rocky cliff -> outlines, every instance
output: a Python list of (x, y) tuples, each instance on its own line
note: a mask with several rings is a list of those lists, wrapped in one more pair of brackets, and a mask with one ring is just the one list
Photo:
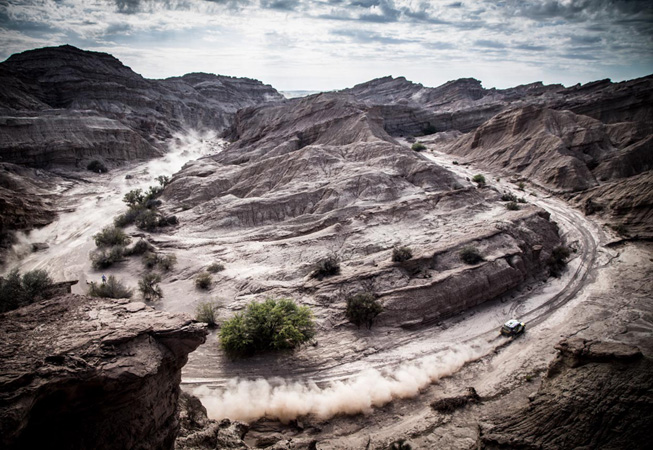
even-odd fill
[(177, 411), (182, 366), (186, 363), (187, 355), (205, 340), (206, 328), (184, 317), (156, 311), (141, 303), (130, 303), (126, 300), (97, 299), (75, 295), (66, 295), (3, 314), (0, 318), (0, 436), (2, 448), (11, 449), (55, 447), (76, 449), (99, 448), (172, 449), (179, 426)]
[(532, 396), (528, 405), (508, 414), (498, 414), (484, 422), (480, 429), (478, 448), (489, 449), (533, 449), (537, 448), (552, 449), (585, 448), (600, 449), (631, 448), (647, 448), (653, 436), (650, 426), (650, 418), (653, 413), (653, 398), (651, 387), (653, 376), (653, 363), (636, 348), (622, 344), (590, 341), (573, 338), (561, 342), (555, 347), (560, 353), (551, 364), (546, 377), (537, 393)]

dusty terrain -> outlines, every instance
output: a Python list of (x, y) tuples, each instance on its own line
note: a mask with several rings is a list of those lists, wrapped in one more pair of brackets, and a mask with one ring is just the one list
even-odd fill
[[(178, 264), (162, 278), (163, 299), (150, 305), (159, 310), (192, 314), (202, 300), (217, 303), (220, 323), (255, 299), (289, 297), (312, 308), (319, 328), (315, 341), (295, 351), (229, 360), (218, 346), (215, 330), (193, 354), (182, 371), (182, 389), (200, 396), (208, 417), (192, 398), (183, 397), (181, 448), (215, 448), (218, 442), (238, 448), (382, 449), (403, 438), (415, 448), (502, 448), (513, 445), (554, 447), (620, 445), (616, 437), (629, 405), (636, 404), (641, 417), (651, 417), (650, 360), (653, 355), (651, 300), (653, 296), (653, 247), (646, 241), (650, 228), (650, 77), (618, 84), (602, 82), (568, 88), (535, 84), (500, 91), (483, 89), (476, 80), (458, 80), (437, 88), (425, 88), (402, 79), (383, 78), (343, 91), (265, 104), (257, 94), (251, 103), (229, 106), (219, 124), (191, 122), (214, 129), (200, 133), (179, 122), (191, 109), (166, 95), (165, 129), (154, 132), (134, 125), (162, 89), (223, 104), (215, 77), (197, 74), (156, 82), (139, 78), (116, 60), (100, 56), (108, 71), (150, 99), (134, 106), (134, 115), (103, 118), (145, 140), (163, 156), (139, 163), (144, 154), (118, 153), (122, 166), (100, 175), (74, 171), (68, 161), (43, 177), (23, 161), (5, 176), (2, 187), (9, 191), (33, 178), (33, 197), (5, 200), (13, 209), (10, 229), (42, 227), (19, 235), (4, 270), (46, 268), (55, 279), (79, 279), (76, 294), (103, 274), (116, 276), (132, 288), (145, 269), (137, 256), (101, 272), (91, 269), (92, 236), (124, 210), (123, 195), (131, 189), (151, 186), (158, 175), (173, 176), (162, 196), (162, 210), (177, 217), (180, 224), (150, 234), (130, 226), (132, 238), (147, 238), (160, 254), (175, 254)], [(344, 314), (346, 296), (361, 291), (373, 291), (385, 308), (370, 331), (347, 323)], [(40, 111), (48, 92), (1, 67), (14, 84), (7, 104)], [(634, 369), (638, 383), (610, 404), (599, 406), (588, 382), (628, 376)], [(600, 409), (614, 433), (569, 427), (586, 408)], [(544, 420), (561, 401), (572, 411), (546, 443), (536, 438), (547, 431)], [(559, 278), (549, 276), (548, 258), (558, 244), (571, 248), (571, 258)], [(341, 274), (319, 280), (311, 276), (316, 262), (330, 255), (340, 260)], [(194, 278), (214, 261), (225, 265), (208, 291), (196, 289)], [(500, 338), (497, 328), (510, 317), (526, 321), (527, 333), (516, 338)], [(461, 262), (459, 251), (470, 244), (479, 250), (484, 260), (472, 265)], [(411, 246), (414, 258), (402, 263), (391, 262), (392, 249), (400, 245)], [(411, 151), (412, 135), (425, 133), (426, 151)], [(524, 199), (515, 210), (506, 209), (505, 192)], [(105, 111), (106, 80), (100, 77), (98, 110)], [(28, 57), (13, 62), (26, 73), (37, 73)], [(110, 129), (81, 114), (82, 126)], [(617, 219), (628, 225), (625, 237), (613, 229)], [(2, 154), (11, 155), (11, 143), (23, 142), (15, 132)], [(588, 394), (564, 397), (565, 390), (576, 388)], [(470, 181), (477, 173), (485, 176), (485, 186)], [(51, 158), (30, 145), (35, 158)], [(249, 421), (248, 428), (222, 419)], [(434, 400), (452, 408), (432, 409)], [(39, 193), (57, 193), (55, 202)], [(38, 113), (38, 119), (48, 123), (48, 113)], [(473, 386), (479, 397), (466, 395)], [(85, 159), (77, 153), (73, 165)]]

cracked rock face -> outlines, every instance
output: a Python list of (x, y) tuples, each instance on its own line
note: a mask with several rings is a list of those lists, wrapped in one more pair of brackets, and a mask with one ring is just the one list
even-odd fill
[(493, 449), (521, 448), (526, 449), (544, 448), (551, 449), (582, 448), (645, 448), (649, 446), (652, 435), (650, 427), (650, 418), (653, 411), (653, 396), (651, 390), (651, 381), (653, 377), (653, 363), (636, 348), (625, 344), (591, 341), (578, 338), (561, 341), (556, 347), (560, 354), (551, 364), (542, 385), (526, 407), (512, 413), (491, 418), (481, 425), (478, 448)]
[(186, 363), (188, 354), (205, 341), (206, 331), (204, 325), (193, 323), (188, 317), (156, 311), (142, 303), (130, 303), (125, 300), (98, 299), (76, 295), (68, 295), (18, 309), (0, 316), (0, 434), (1, 446), (8, 449), (31, 448), (111, 449), (120, 448), (159, 449), (172, 448), (178, 428), (177, 407), (182, 366)]

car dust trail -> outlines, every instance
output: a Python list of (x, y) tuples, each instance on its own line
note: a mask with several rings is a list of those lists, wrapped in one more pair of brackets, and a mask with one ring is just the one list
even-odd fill
[[(84, 280), (98, 275), (92, 273), (88, 254), (95, 248), (92, 237), (104, 227), (113, 223), (114, 217), (126, 210), (122, 199), (124, 194), (133, 189), (144, 189), (157, 184), (156, 178), (160, 175), (170, 176), (180, 170), (185, 163), (222, 150), (224, 143), (214, 132), (190, 131), (176, 136), (168, 142), (168, 152), (162, 157), (127, 168), (117, 168), (105, 175), (98, 176), (91, 182), (77, 184), (62, 197), (60, 208), (64, 209), (52, 223), (42, 228), (18, 234), (18, 243), (14, 245), (6, 267), (6, 272), (16, 267), (23, 271), (35, 269), (46, 269), (56, 281), (76, 279), (81, 283), (73, 288), (81, 291)], [(47, 249), (32, 253), (32, 243), (44, 243), (48, 245)]]
[(218, 420), (228, 418), (233, 420), (252, 421), (260, 418), (277, 419), (284, 423), (308, 415), (324, 420), (340, 414), (352, 415), (371, 412), (374, 407), (380, 407), (396, 399), (413, 398), (429, 385), (460, 370), (463, 366), (484, 356), (493, 348), (488, 343), (474, 345), (460, 345), (435, 355), (423, 359), (419, 362), (400, 365), (389, 372), (384, 372), (374, 369), (367, 370), (347, 380), (327, 382), (323, 387), (312, 381), (300, 382), (292, 382), (281, 379), (231, 380), (225, 386), (215, 389), (204, 386), (194, 389), (193, 394), (199, 397), (210, 418)]

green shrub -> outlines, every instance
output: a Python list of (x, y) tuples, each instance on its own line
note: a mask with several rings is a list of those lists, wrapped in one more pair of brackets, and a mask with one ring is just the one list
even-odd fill
[(518, 185), (518, 189), (522, 191), (524, 191), (525, 187), (525, 184), (523, 182), (519, 182)]
[(201, 272), (195, 279), (195, 284), (197, 288), (205, 290), (211, 289), (210, 288), (212, 284), (212, 277), (209, 273), (205, 272)]
[(158, 284), (161, 280), (161, 278), (158, 274), (151, 272), (146, 272), (138, 283), (138, 288), (141, 293), (144, 300), (149, 301), (158, 299), (163, 296), (161, 288)]
[(519, 210), (520, 208), (517, 202), (512, 201), (510, 202), (509, 202), (505, 205), (507, 209), (512, 211), (515, 210)]
[(143, 255), (142, 260), (143, 264), (146, 269), (152, 269), (158, 264), (159, 260), (158, 256), (154, 253), (150, 252), (148, 252)]
[(126, 212), (117, 216), (114, 220), (114, 226), (122, 228), (128, 226), (134, 223), (141, 213), (142, 214), (146, 210), (145, 206), (137, 205), (128, 208)]
[(95, 251), (91, 255), (91, 259), (92, 267), (97, 270), (103, 269), (107, 268), (120, 261), (124, 260), (124, 248), (119, 246), (112, 248), (108, 250), (103, 248)]
[(414, 151), (422, 151), (426, 149), (426, 147), (423, 143), (419, 142), (415, 142), (417, 143), (412, 144), (411, 149)]
[(88, 291), (88, 295), (92, 297), (98, 297), (118, 299), (119, 298), (130, 298), (133, 294), (132, 290), (124, 286), (125, 285), (112, 275), (110, 275), (105, 283), (101, 283), (91, 282)]
[(134, 189), (125, 194), (122, 201), (126, 203), (130, 206), (135, 206), (140, 205), (144, 202), (145, 196), (142, 191), (142, 189)]
[(403, 262), (411, 259), (413, 255), (411, 247), (403, 246), (401, 247), (394, 247), (392, 255), (392, 262)]
[(336, 256), (330, 256), (319, 261), (316, 265), (311, 276), (320, 280), (324, 278), (336, 275), (340, 273), (340, 265)]
[(207, 267), (206, 271), (210, 273), (217, 273), (222, 271), (225, 270), (225, 266), (223, 264), (216, 262), (213, 263)]
[(454, 160), (452, 164), (455, 165), (459, 165), (459, 162), (455, 160)]
[(471, 246), (467, 246), (460, 251), (459, 255), (462, 261), (469, 265), (473, 265), (483, 261), (483, 258), (479, 251), (475, 247)]
[(296, 305), (291, 299), (269, 299), (261, 303), (256, 302), (250, 303), (244, 313), (239, 313), (223, 324), (220, 333), (220, 342), (223, 349), (232, 356), (243, 356), (266, 351), (292, 349), (312, 339), (315, 334), (315, 327), (312, 314), (308, 307)]
[(486, 183), (485, 177), (484, 176), (480, 174), (477, 174), (472, 177), (472, 181), (476, 183), (480, 188), (480, 186), (484, 186)]
[(412, 447), (410, 443), (409, 443), (404, 439), (400, 439), (394, 442), (393, 442), (389, 448), (389, 450), (412, 450)]
[(98, 160), (92, 160), (87, 166), (87, 170), (98, 173), (104, 173), (108, 172), (108, 170), (104, 163)]
[(115, 226), (107, 226), (98, 233), (93, 236), (96, 246), (101, 248), (105, 247), (120, 246), (124, 246), (130, 243), (131, 239), (129, 237), (122, 229)]
[(373, 294), (369, 292), (364, 293), (360, 293), (347, 298), (346, 316), (348, 320), (359, 328), (362, 324), (366, 325), (368, 329), (371, 329), (374, 319), (383, 311), (383, 307)]
[(156, 178), (156, 179), (159, 183), (161, 187), (165, 187), (170, 181), (170, 177), (169, 176), (161, 175)]
[(125, 250), (125, 256), (138, 255), (142, 255), (148, 253), (154, 252), (155, 250), (154, 246), (144, 239), (139, 239), (132, 247)]
[(158, 214), (154, 211), (149, 209), (145, 209), (136, 216), (135, 223), (138, 228), (147, 231), (154, 231), (158, 227), (159, 223), (159, 218)]
[(203, 302), (198, 304), (196, 308), (196, 313), (195, 318), (198, 322), (202, 322), (207, 324), (211, 327), (216, 326), (216, 318), (217, 306), (210, 302)]
[(513, 194), (512, 193), (504, 192), (501, 197), (501, 201), (515, 202), (517, 201), (517, 197)]
[(428, 135), (433, 134), (437, 132), (437, 129), (433, 124), (429, 123), (427, 125), (423, 127), (422, 132), (423, 135)]
[(571, 252), (569, 248), (565, 246), (556, 246), (552, 251), (551, 255), (547, 262), (548, 262), (549, 270), (550, 275), (554, 277), (559, 277), (567, 264), (567, 260), (570, 256)]
[(6, 312), (35, 302), (42, 299), (50, 298), (53, 294), (53, 284), (52, 280), (46, 271), (38, 269), (26, 272), (22, 277), (18, 269), (14, 269), (5, 277), (0, 277), (0, 312)]

